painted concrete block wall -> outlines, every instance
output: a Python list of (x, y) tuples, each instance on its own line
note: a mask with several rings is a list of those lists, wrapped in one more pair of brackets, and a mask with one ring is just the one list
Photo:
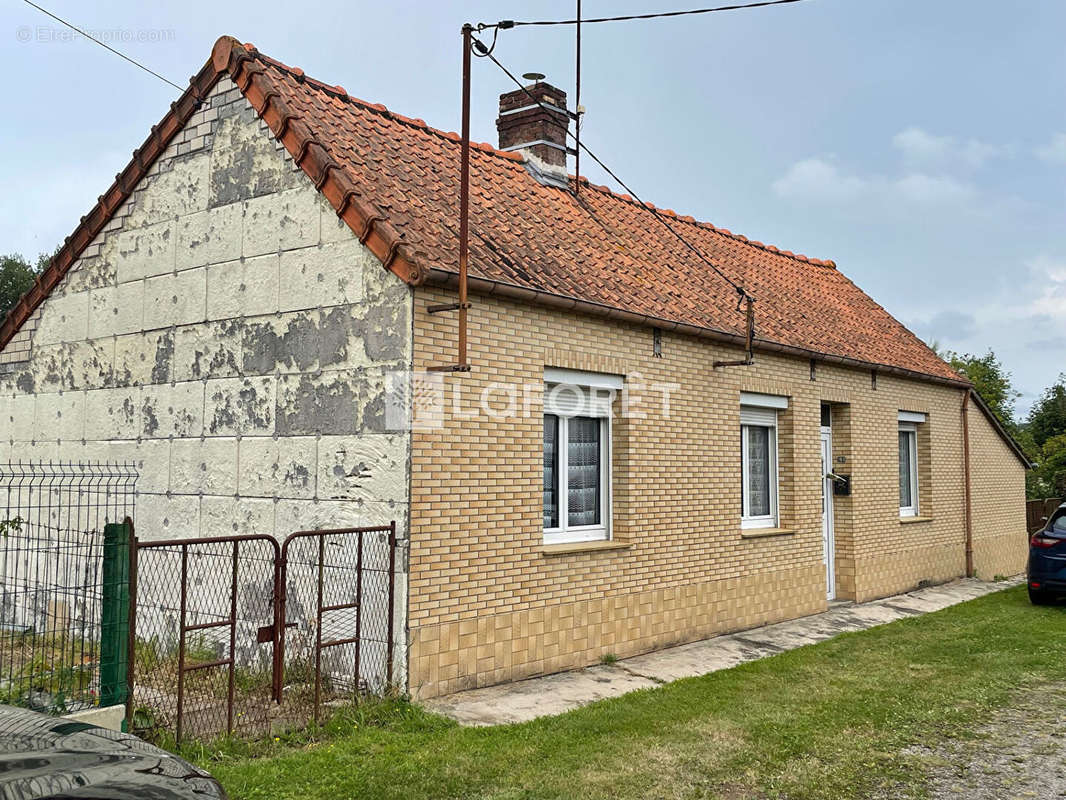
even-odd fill
[(412, 293), (356, 239), (268, 130), (230, 80), (223, 80), (26, 328), (0, 354), (0, 458), (76, 461), (133, 460), (140, 470), (136, 518), (138, 537), (149, 539), (255, 533), (279, 537), (304, 529), (397, 523), (400, 537), (407, 536), (409, 437), (385, 429), (385, 374), (410, 367)]
[[(471, 374), (448, 380), (460, 394), (461, 419), (447, 402), (442, 428), (413, 433), (410, 603), (412, 692), (427, 696), (595, 663), (606, 653), (623, 656), (822, 610), (827, 606), (821, 530), (820, 405), (832, 403), (837, 469), (853, 476), (853, 495), (838, 506), (837, 596), (867, 600), (964, 574), (962, 390), (879, 374), (875, 389), (870, 372), (819, 364), (813, 381), (808, 361), (761, 354), (751, 368), (714, 370), (712, 361), (741, 357), (734, 349), (663, 331), (661, 358), (654, 355), (651, 329), (478, 295), (470, 317)], [(491, 382), (541, 387), (546, 366), (625, 375), (627, 381), (678, 383), (666, 417), (653, 402), (644, 418), (613, 421), (613, 547), (560, 553), (542, 547), (542, 417), (535, 401), (530, 415), (500, 420), (478, 410), (479, 392)], [(740, 391), (788, 395), (790, 407), (779, 417), (781, 535), (751, 539), (740, 527)], [(925, 412), (921, 519), (907, 523), (899, 518), (898, 414), (900, 410)], [(415, 368), (444, 362), (454, 346), (455, 321), (426, 313), (426, 304), (455, 301), (448, 291), (418, 290), (415, 305)], [(1022, 501), (1020, 484), (1004, 491)]]

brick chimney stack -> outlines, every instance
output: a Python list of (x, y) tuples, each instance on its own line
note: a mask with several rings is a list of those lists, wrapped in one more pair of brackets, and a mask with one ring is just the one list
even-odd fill
[[(500, 149), (509, 151), (520, 150), (530, 152), (546, 166), (561, 171), (565, 177), (567, 150), (566, 132), (569, 120), (566, 104), (566, 92), (543, 81), (538, 81), (527, 86), (525, 90), (520, 89), (500, 95), (500, 112), (497, 122)], [(545, 108), (535, 103), (528, 94), (533, 95)]]

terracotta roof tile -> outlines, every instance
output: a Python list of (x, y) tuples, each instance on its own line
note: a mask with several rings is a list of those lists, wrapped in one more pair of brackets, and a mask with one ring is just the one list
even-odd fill
[[(426, 280), (432, 271), (457, 272), (459, 135), (430, 128), (424, 121), (390, 112), (384, 105), (355, 99), (343, 88), (318, 81), (226, 36), (217, 42), (209, 62), (150, 139), (68, 243), (54, 265), (0, 330), (0, 344), (5, 343), (52, 286), (126, 196), (220, 75), (228, 74), (340, 215), (388, 268), (415, 285)], [(522, 156), (480, 142), (471, 149), (471, 277), (615, 309), (635, 315), (734, 336), (744, 335), (744, 315), (737, 311), (737, 293), (704, 265), (632, 198), (580, 179), (585, 189), (577, 198), (569, 191), (540, 184), (524, 169)], [(806, 258), (662, 208), (672, 225), (756, 299), (757, 342), (963, 382), (946, 363), (827, 261)]]

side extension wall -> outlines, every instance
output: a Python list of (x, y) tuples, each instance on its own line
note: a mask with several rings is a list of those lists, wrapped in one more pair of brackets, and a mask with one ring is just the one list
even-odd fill
[(1017, 456), (1006, 444), (981, 410), (971, 403), (969, 409), (974, 565), (976, 576), (988, 581), (997, 576), (1010, 576), (1024, 572), (1028, 553), (1025, 508), (1025, 470)]

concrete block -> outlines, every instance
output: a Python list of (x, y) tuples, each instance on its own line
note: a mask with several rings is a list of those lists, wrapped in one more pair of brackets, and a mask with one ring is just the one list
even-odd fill
[(263, 535), (273, 536), (275, 532), (275, 504), (273, 500), (239, 497), (204, 496), (201, 508), (201, 528), (203, 536)]
[(127, 334), (141, 330), (144, 322), (144, 283), (139, 281), (90, 290), (90, 315), (88, 327), (88, 338), (96, 339), (106, 336)]
[(263, 318), (246, 321), (244, 328), (243, 369), (246, 374), (313, 372), (318, 370), (363, 367), (370, 365), (363, 343), (364, 320), (354, 315), (351, 307), (335, 307), (324, 310), (292, 312), (273, 318)]
[(179, 270), (238, 259), (241, 253), (241, 236), (243, 208), (241, 203), (233, 203), (188, 215), (178, 220), (177, 231), (176, 265)]
[(365, 313), (363, 342), (367, 359), (374, 363), (390, 362), (398, 367), (406, 367), (410, 364), (412, 348), (412, 332), (410, 318), (413, 302), (413, 297), (409, 287), (401, 286), (397, 291), (388, 291), (367, 307)]
[(85, 431), (85, 438), (94, 441), (104, 441), (112, 439), (136, 439), (141, 433), (140, 419), (141, 415), (140, 388), (93, 389), (86, 392)]
[(277, 431), (279, 435), (322, 434), (338, 435), (385, 431), (385, 397), (384, 376), (380, 370), (346, 370), (338, 372), (326, 372), (319, 375), (284, 375), (280, 378), (277, 393)]
[(200, 536), (200, 496), (168, 495), (141, 493), (137, 500), (136, 532), (139, 539), (145, 541), (176, 538), (194, 538)]
[(171, 441), (163, 439), (150, 440), (146, 439), (134, 444), (133, 456), (139, 476), (137, 485), (138, 491), (166, 493), (170, 488)]
[(228, 378), (209, 380), (206, 386), (206, 405), (204, 415), (205, 435), (268, 435), (274, 432), (275, 409), (277, 398), (277, 389), (275, 379), (267, 377), (251, 378)]
[(46, 393), (38, 394), (35, 412), (35, 428), (34, 439), (44, 441), (48, 440), (79, 441), (84, 437), (85, 411), (86, 402), (84, 392), (68, 391), (63, 393)]
[(175, 335), (173, 329), (137, 333), (121, 336), (115, 340), (114, 375), (114, 383), (118, 386), (133, 386), (169, 382), (173, 375), (174, 341)]
[(112, 731), (121, 732), (126, 710), (125, 705), (113, 705), (104, 707), (95, 707), (64, 715), (64, 719), (91, 725)]
[(321, 240), (323, 244), (345, 241), (357, 238), (354, 233), (344, 220), (340, 217), (324, 197), (319, 204), (320, 210)]
[(164, 219), (172, 219), (208, 209), (210, 153), (205, 152), (187, 159), (169, 162), (170, 168), (145, 181), (138, 188), (136, 200), (128, 219), (127, 226), (133, 226), (155, 223)]
[(220, 322), (177, 327), (174, 336), (174, 379), (179, 381), (236, 376), (241, 370), (242, 325), (239, 320), (227, 320)]
[(175, 239), (173, 218), (139, 228), (127, 227), (114, 235), (106, 245), (105, 252), (114, 265), (116, 283), (125, 283), (172, 272), (175, 267)]
[(63, 386), (67, 389), (86, 389), (107, 388), (113, 384), (114, 368), (115, 338), (106, 337), (102, 339), (72, 342), (67, 345), (69, 355), (68, 372)]
[(142, 386), (140, 411), (141, 435), (148, 438), (185, 437), (200, 436), (203, 430), (204, 398), (204, 385), (199, 380), (172, 384)]
[(277, 254), (267, 255), (213, 265), (208, 268), (207, 287), (207, 315), (209, 319), (223, 319), (241, 317), (251, 317), (276, 313), (279, 306), (279, 258)]
[(72, 382), (70, 374), (70, 355), (69, 346), (65, 344), (51, 344), (34, 348), (32, 359), (28, 364), (28, 369), (15, 380), (21, 391), (32, 392), (58, 392)]
[[(104, 441), (89, 440), (82, 443), (63, 443), (61, 447), (64, 453), (63, 457), (84, 463), (100, 463), (105, 462), (138, 464), (138, 457), (137, 453), (138, 443), (135, 439), (113, 439)], [(146, 489), (138, 482), (137, 491)], [(137, 472), (140, 476), (140, 466)]]
[(41, 306), (42, 314), (36, 329), (33, 340), (35, 345), (44, 345), (87, 338), (89, 327), (89, 302), (90, 292), (77, 292), (68, 294), (53, 293)]
[(32, 461), (41, 462), (58, 461), (60, 457), (60, 451), (67, 452), (68, 445), (57, 445), (56, 441), (44, 442), (14, 441), (10, 447), (10, 460), (15, 461), (22, 461), (27, 462)]
[(82, 254), (68, 272), (64, 280), (66, 289), (72, 292), (78, 292), (110, 285), (115, 285), (117, 281), (117, 273), (110, 258), (100, 257), (99, 251), (103, 248), (96, 244), (95, 248), (97, 252), (96, 256), (89, 253), (95, 246), (88, 247)]
[(280, 282), (285, 288), (280, 297), (280, 311), (287, 311), (317, 308), (339, 304), (360, 302), (363, 298), (363, 276), (366, 269), (374, 267), (381, 269), (380, 264), (358, 240), (350, 239), (316, 247), (282, 252), (280, 263)]
[[(231, 203), (277, 192), (296, 185), (289, 168), (291, 160), (287, 153), (279, 154), (276, 150), (273, 136), (261, 130), (258, 120), (250, 125), (238, 115), (226, 118), (215, 126), (211, 174), (211, 205)], [(240, 102), (247, 108), (247, 103), (242, 97)]]
[(244, 205), (243, 242), (242, 254), (247, 257), (319, 244), (320, 211), (317, 200), (318, 195), (313, 186), (306, 186), (247, 200)]
[(349, 501), (278, 500), (276, 516), (276, 536), (283, 537), (297, 531), (308, 530), (324, 530), (349, 527), (362, 527), (386, 525), (393, 520), (405, 520), (407, 515), (406, 507), (400, 508), (380, 503), (357, 504)]
[(235, 495), (237, 491), (238, 457), (238, 447), (236, 438), (220, 437), (201, 439), (175, 439), (172, 443), (171, 455), (170, 488), (172, 492), (195, 494)]
[(397, 535), (402, 539), (406, 534), (407, 506), (398, 507), (384, 502), (370, 502), (363, 505), (346, 500), (278, 500), (275, 524), (278, 539), (300, 530), (331, 530), (337, 528), (361, 528), (387, 525), (393, 521), (397, 522)]
[(16, 441), (27, 442), (33, 440), (35, 431), (35, 415), (36, 397), (31, 394), (26, 395), (18, 394), (8, 399), (6, 406), (8, 427), (6, 438)]
[(240, 473), (238, 491), (243, 496), (299, 498), (309, 499), (315, 496), (315, 467), (317, 456), (317, 443), (315, 437), (244, 437), (240, 443)]
[(203, 267), (173, 274), (147, 279), (145, 283), (144, 318), (147, 327), (156, 328), (195, 323), (204, 321), (206, 314), (206, 271)]
[(389, 502), (401, 504), (406, 501), (408, 485), (408, 438), (400, 434), (369, 434), (362, 436), (323, 436), (319, 442), (318, 477), (318, 494), (321, 499), (348, 500), (360, 504), (371, 502)]

